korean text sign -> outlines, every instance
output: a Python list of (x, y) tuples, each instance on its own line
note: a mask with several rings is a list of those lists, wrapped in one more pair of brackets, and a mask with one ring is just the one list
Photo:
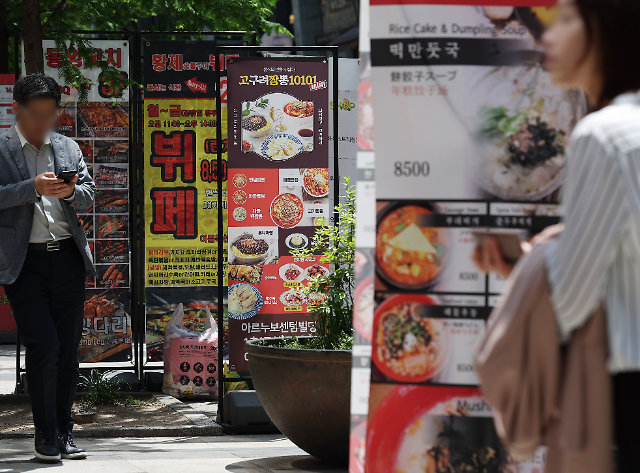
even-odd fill
[(292, 250), (309, 247), (314, 237), (316, 226), (329, 216), (330, 180), (328, 166), (329, 129), (328, 64), (325, 58), (266, 59), (232, 58), (228, 64), (229, 104), (229, 281), (230, 364), (237, 371), (249, 371), (244, 346), (245, 340), (272, 336), (311, 335), (316, 330), (307, 311), (309, 304), (319, 303), (321, 295), (305, 295), (300, 288), (313, 278), (330, 270), (328, 265), (320, 262), (320, 257), (300, 258), (293, 255)]
[[(62, 56), (66, 55), (92, 83), (85, 103), (77, 102), (78, 92), (74, 87), (59, 80), (62, 97), (62, 107), (55, 131), (76, 140), (96, 185), (95, 207), (78, 216), (92, 251), (98, 278), (87, 277), (82, 340), (79, 349), (80, 362), (119, 361), (131, 360), (132, 330), (130, 311), (129, 203), (130, 162), (129, 147), (130, 114), (127, 89), (117, 92), (105, 79), (100, 69), (88, 67), (87, 61), (80, 60), (77, 49), (59, 50), (53, 40), (43, 41), (45, 73), (57, 80)], [(123, 80), (129, 77), (129, 45), (127, 41), (100, 41), (92, 41), (94, 55), (88, 62), (103, 60), (118, 70), (115, 80)]]

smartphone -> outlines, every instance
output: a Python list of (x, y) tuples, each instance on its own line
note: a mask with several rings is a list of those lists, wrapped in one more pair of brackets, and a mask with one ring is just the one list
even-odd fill
[(513, 264), (522, 256), (523, 252), (521, 245), (520, 232), (516, 232), (507, 230), (485, 229), (487, 230), (475, 230), (471, 232), (478, 246), (482, 248), (484, 247), (484, 238), (489, 237), (496, 239), (504, 259)]
[(65, 183), (69, 183), (76, 175), (78, 171), (72, 170), (68, 170), (70, 171), (63, 171), (59, 173), (56, 177), (59, 179), (63, 179)]

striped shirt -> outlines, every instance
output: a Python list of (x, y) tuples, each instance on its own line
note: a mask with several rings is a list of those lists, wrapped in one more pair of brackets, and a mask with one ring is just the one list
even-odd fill
[(640, 92), (620, 95), (608, 106), (584, 118), (576, 127), (572, 135), (568, 153), (567, 180), (562, 199), (565, 229), (560, 238), (551, 245), (547, 254), (548, 275), (552, 288), (552, 299), (562, 336), (567, 339), (571, 331), (582, 326), (600, 303), (604, 300), (607, 311), (610, 346), (609, 370), (614, 373), (640, 370)]

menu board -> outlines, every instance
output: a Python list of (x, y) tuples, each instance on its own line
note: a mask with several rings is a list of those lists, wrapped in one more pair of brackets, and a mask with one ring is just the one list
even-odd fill
[[(92, 82), (86, 102), (78, 102), (78, 91), (70, 85), (61, 84), (62, 108), (56, 127), (57, 132), (73, 139), (78, 143), (89, 171), (96, 184), (94, 207), (77, 216), (85, 231), (93, 257), (98, 277), (87, 276), (83, 332), (78, 354), (80, 362), (124, 361), (132, 359), (132, 342), (130, 277), (129, 190), (129, 141), (130, 111), (125, 90), (117, 96), (112, 87), (106, 84), (100, 70), (88, 68), (73, 47), (65, 51), (56, 48), (54, 40), (43, 40), (45, 74), (57, 79), (63, 53)], [(129, 45), (127, 41), (94, 40), (95, 58), (105, 60), (119, 71), (118, 78), (123, 79), (129, 77)]]
[[(217, 116), (215, 96), (215, 75), (216, 61), (213, 41), (145, 41), (144, 147), (145, 239), (146, 361), (162, 361), (162, 348), (166, 324), (179, 303), (185, 306), (185, 325), (196, 331), (204, 330), (204, 307), (217, 311), (219, 304), (217, 293), (219, 263), (224, 265), (224, 256), (218, 254), (218, 239), (226, 243), (227, 235), (218, 233), (218, 219), (222, 218), (226, 229), (227, 185), (226, 155), (227, 151), (226, 92), (226, 77), (221, 80), (222, 116)], [(218, 209), (218, 175), (223, 179), (223, 209)], [(218, 169), (217, 160), (218, 145), (223, 149), (223, 169)], [(222, 129), (223, 142), (217, 143), (216, 130), (218, 123)]]
[(306, 308), (315, 300), (299, 290), (309, 280), (329, 271), (329, 265), (320, 262), (320, 256), (303, 259), (293, 256), (292, 250), (307, 248), (312, 242), (316, 227), (329, 217), (329, 135), (328, 66), (326, 58), (264, 59), (242, 58), (228, 59), (228, 94), (231, 122), (229, 144), (229, 280), (230, 364), (236, 371), (249, 372), (244, 345), (247, 339), (312, 334), (316, 330)]
[(518, 2), (519, 6), (486, 6), (464, 1), (453, 2), (373, 0), (361, 8), (371, 37), (360, 40), (363, 46), (360, 93), (358, 212), (356, 278), (354, 361), (352, 383), (352, 426), (350, 472), (496, 471), (541, 472), (544, 465), (544, 450), (526, 462), (512, 462), (494, 431), (491, 407), (481, 397), (473, 358), (490, 312), (504, 286), (504, 279), (479, 272), (472, 262), (475, 229), (487, 227), (513, 231), (525, 239), (560, 220), (559, 198), (566, 173), (566, 150), (573, 127), (587, 113), (585, 98), (578, 92), (557, 88), (541, 65), (543, 55), (540, 40), (544, 28), (556, 15), (550, 1)]

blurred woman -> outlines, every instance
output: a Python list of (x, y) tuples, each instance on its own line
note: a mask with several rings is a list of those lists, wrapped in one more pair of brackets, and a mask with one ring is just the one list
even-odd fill
[[(552, 289), (552, 300), (562, 337), (568, 339), (572, 331), (582, 326), (603, 300), (606, 305), (610, 348), (609, 370), (613, 374), (616, 433), (620, 471), (625, 473), (640, 471), (640, 322), (640, 0), (558, 0), (558, 21), (542, 36), (547, 53), (546, 66), (558, 86), (578, 88), (584, 91), (593, 111), (576, 126), (569, 144), (567, 178), (562, 199), (565, 228), (560, 237), (552, 243), (547, 254), (547, 270)], [(504, 261), (496, 241), (488, 239), (482, 248), (477, 248), (473, 259), (481, 269), (508, 277), (513, 267)]]

